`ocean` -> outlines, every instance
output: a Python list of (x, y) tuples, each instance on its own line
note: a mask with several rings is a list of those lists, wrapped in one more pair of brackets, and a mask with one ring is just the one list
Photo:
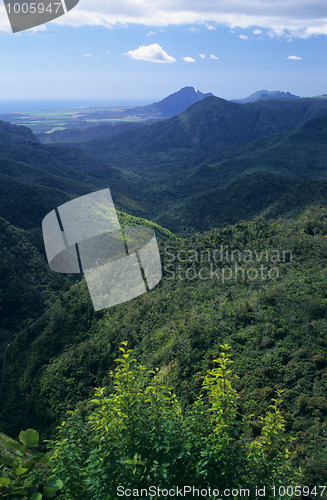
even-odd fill
[(128, 106), (141, 106), (150, 103), (145, 101), (126, 99), (116, 100), (92, 98), (76, 99), (42, 99), (30, 100), (16, 99), (0, 100), (0, 114), (15, 112), (40, 111), (75, 108), (84, 108), (97, 107), (101, 108), (105, 107)]

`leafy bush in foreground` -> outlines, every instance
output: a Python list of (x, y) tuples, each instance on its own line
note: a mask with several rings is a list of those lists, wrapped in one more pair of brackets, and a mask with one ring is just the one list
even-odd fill
[(36, 430), (30, 429), (21, 432), (19, 436), (19, 442), (11, 439), (7, 441), (4, 445), (8, 452), (7, 454), (1, 454), (0, 464), (0, 498), (4, 498), (12, 500), (24, 499), (37, 500), (56, 498), (58, 492), (63, 486), (62, 481), (53, 479), (49, 481), (43, 481), (40, 485), (38, 474), (34, 474), (34, 470), (37, 464), (46, 464), (48, 460), (44, 455), (38, 454), (31, 455), (27, 452), (31, 448), (37, 447), (39, 443), (39, 436)]
[(112, 375), (114, 379), (114, 392), (106, 396), (106, 388), (98, 388), (86, 411), (78, 410), (69, 413), (67, 420), (60, 425), (57, 438), (52, 445), (51, 460), (52, 472), (64, 481), (63, 497), (68, 500), (117, 499), (117, 486), (134, 489), (148, 488), (152, 485), (162, 488), (190, 486), (205, 488), (249, 488), (254, 499), (255, 486), (292, 485), (300, 481), (300, 471), (293, 469), (289, 445), (284, 436), (284, 419), (280, 411), (281, 395), (274, 399), (266, 416), (262, 418), (261, 434), (254, 440), (250, 440), (248, 431), (251, 423), (251, 416), (241, 419), (237, 409), (238, 397), (232, 382), (236, 377), (229, 368), (232, 362), (227, 353), (229, 346), (223, 344), (221, 356), (216, 360), (217, 367), (207, 372), (202, 384), (202, 391), (193, 404), (184, 412), (172, 390), (164, 385), (159, 369), (147, 373), (144, 366), (136, 364), (124, 342), (120, 348), (121, 355), (116, 361), (118, 365)]

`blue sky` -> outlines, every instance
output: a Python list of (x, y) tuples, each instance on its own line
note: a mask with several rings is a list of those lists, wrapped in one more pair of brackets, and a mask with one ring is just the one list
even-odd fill
[(226, 99), (241, 98), (261, 89), (289, 91), (301, 96), (309, 96), (327, 93), (327, 68), (325, 63), (327, 44), (327, 2), (300, 0), (269, 1), (265, 0), (205, 0), (199, 5), (193, 0), (151, 0), (81, 0), (76, 8), (61, 18), (38, 28), (15, 34), (11, 34), (5, 9), (0, 5), (0, 99), (100, 98), (114, 100), (151, 102), (160, 99), (186, 85), (190, 85), (204, 92), (211, 92)]

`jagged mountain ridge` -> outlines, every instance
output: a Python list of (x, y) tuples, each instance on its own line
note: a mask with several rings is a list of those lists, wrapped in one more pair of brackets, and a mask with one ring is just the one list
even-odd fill
[(203, 93), (194, 89), (195, 87), (187, 86), (157, 102), (143, 107), (134, 108), (134, 112), (152, 116), (156, 116), (166, 118), (174, 116), (184, 112), (193, 104), (214, 95), (211, 93)]
[(300, 97), (289, 92), (280, 91), (280, 90), (276, 91), (260, 90), (256, 92), (245, 98), (237, 100), (233, 100), (233, 102), (243, 103), (254, 102), (264, 99), (291, 99), (298, 98)]
[(84, 143), (80, 146), (91, 153), (106, 159), (118, 158), (122, 159), (129, 158), (129, 168), (133, 168), (133, 157), (137, 154), (167, 153), (169, 150), (180, 151), (194, 159), (198, 156), (210, 154), (232, 144), (251, 141), (263, 136), (278, 133), (296, 128), (315, 116), (321, 116), (327, 114), (327, 101), (323, 99), (289, 99), (264, 100), (252, 103), (239, 104), (212, 96), (194, 104), (183, 113), (172, 118), (113, 137), (109, 140), (99, 139)]

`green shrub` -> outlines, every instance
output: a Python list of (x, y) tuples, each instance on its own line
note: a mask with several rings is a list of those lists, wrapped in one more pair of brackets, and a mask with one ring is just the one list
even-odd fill
[(241, 419), (238, 410), (238, 396), (232, 382), (236, 377), (229, 368), (232, 362), (227, 353), (229, 345), (222, 346), (222, 355), (214, 361), (218, 366), (207, 372), (202, 384), (202, 391), (194, 403), (184, 412), (172, 390), (164, 385), (162, 375), (158, 369), (148, 372), (132, 358), (124, 342), (120, 349), (121, 356), (116, 360), (118, 366), (112, 374), (114, 381), (114, 391), (107, 396), (105, 388), (98, 388), (86, 411), (78, 410), (69, 413), (67, 420), (58, 428), (58, 435), (52, 446), (50, 462), (53, 474), (63, 479), (64, 486), (62, 494), (66, 500), (117, 499), (117, 486), (133, 489), (148, 489), (152, 484), (158, 488), (181, 487), (187, 485), (204, 488), (249, 487), (253, 498), (255, 486), (291, 485), (300, 480), (300, 472), (293, 467), (289, 448), (284, 433), (284, 419), (280, 411), (281, 395), (274, 399), (267, 415), (262, 418), (262, 431), (254, 441), (250, 436), (251, 417)]
[(62, 481), (54, 479), (40, 483), (40, 474), (35, 473), (35, 469), (37, 465), (44, 465), (48, 463), (48, 458), (41, 454), (34, 454), (32, 455), (28, 452), (30, 448), (38, 447), (39, 441), (39, 436), (36, 430), (30, 429), (21, 432), (19, 436), (19, 442), (11, 439), (5, 442), (4, 446), (8, 451), (8, 453), (2, 453), (0, 461), (0, 497), (12, 500), (21, 499), (39, 500), (55, 498), (63, 486)]

